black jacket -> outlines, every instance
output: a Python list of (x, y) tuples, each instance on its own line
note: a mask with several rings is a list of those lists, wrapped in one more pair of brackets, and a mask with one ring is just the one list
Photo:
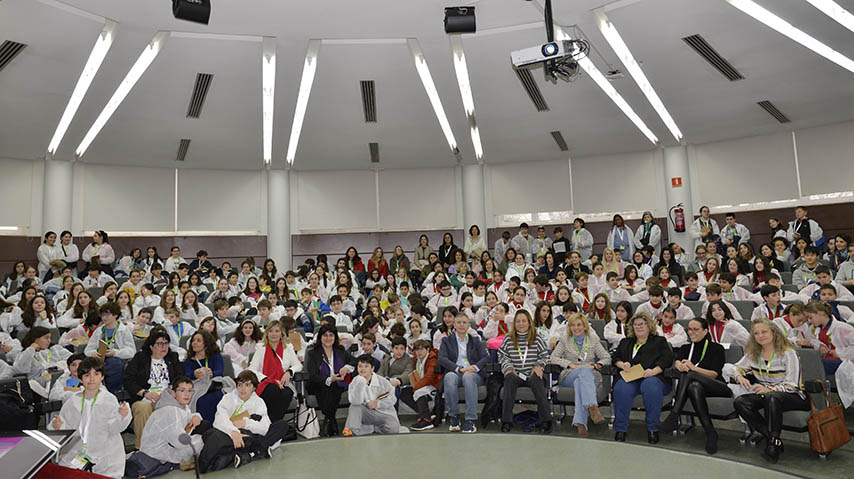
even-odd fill
[[(123, 380), (123, 384), (126, 391), (130, 394), (132, 403), (143, 398), (136, 394), (140, 390), (148, 390), (151, 371), (151, 355), (150, 351), (139, 351), (134, 356), (127, 364), (124, 371)], [(177, 353), (170, 350), (164, 358), (169, 374), (170, 381), (184, 374), (184, 370)]]
[[(641, 346), (634, 358), (632, 356), (633, 348), (636, 343), (636, 338), (632, 337), (628, 337), (621, 340), (616, 349), (612, 354), (612, 364), (616, 364), (617, 361), (627, 362), (633, 365), (639, 364), (645, 369), (651, 369), (658, 365), (663, 370), (673, 366), (674, 358), (672, 349), (665, 337), (656, 335), (654, 336), (649, 336), (645, 344)], [(659, 375), (660, 379), (664, 380), (663, 375)]]
[[(327, 377), (320, 372), (320, 368), (323, 361), (323, 347), (316, 343), (315, 345), (307, 350), (305, 360), (303, 371), (306, 372), (309, 385), (314, 386), (325, 386), (325, 381)], [(343, 360), (345, 365), (349, 365), (356, 367), (357, 363), (356, 358), (351, 355), (346, 349), (340, 348), (336, 352), (343, 355)]]
[[(725, 363), (725, 350), (723, 346), (713, 341), (707, 336), (705, 340), (695, 345), (693, 353), (689, 359), (689, 354), (691, 350), (691, 343), (681, 346), (676, 355), (676, 359), (681, 360), (688, 360), (703, 369), (715, 371), (718, 375), (715, 379), (723, 382), (722, 369)], [(703, 355), (704, 343), (708, 342), (706, 349), (705, 355)]]

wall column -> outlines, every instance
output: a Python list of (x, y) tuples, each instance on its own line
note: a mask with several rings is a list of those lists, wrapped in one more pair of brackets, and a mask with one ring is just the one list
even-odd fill
[(693, 241), (690, 236), (689, 228), (693, 220), (693, 210), (689, 166), (687, 146), (663, 147), (664, 170), (665, 178), (664, 177), (667, 206), (668, 210), (681, 203), (685, 214), (685, 232), (675, 232), (673, 223), (668, 219), (668, 236), (671, 242), (679, 243), (689, 255), (693, 252)]
[(286, 271), (291, 269), (292, 257), (290, 222), (289, 170), (269, 169), (267, 173), (268, 182), (267, 189), (267, 257), (273, 259), (276, 263), (278, 270)]
[(63, 230), (71, 231), (72, 215), (73, 167), (72, 162), (46, 159), (44, 171), (43, 203), (42, 224), (43, 231), (34, 231), (29, 233), (34, 236), (42, 236), (47, 231), (53, 231), (59, 236)]
[(485, 207), (483, 166), (480, 164), (467, 164), (461, 166), (462, 174), (462, 188), (464, 231), (467, 236), (468, 230), (471, 226), (476, 224), (480, 228), (481, 234), (485, 239), (487, 230)]

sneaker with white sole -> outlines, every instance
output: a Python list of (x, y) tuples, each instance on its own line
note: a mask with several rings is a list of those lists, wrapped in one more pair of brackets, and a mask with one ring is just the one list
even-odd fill
[(463, 425), (462, 432), (465, 433), (475, 433), (477, 430), (475, 423), (471, 420), (466, 420)]
[(452, 432), (458, 432), (461, 430), (460, 425), (460, 421), (458, 416), (449, 416), (449, 431)]
[(432, 423), (422, 418), (418, 420), (415, 424), (411, 425), (409, 429), (413, 431), (422, 431), (431, 429), (434, 427)]

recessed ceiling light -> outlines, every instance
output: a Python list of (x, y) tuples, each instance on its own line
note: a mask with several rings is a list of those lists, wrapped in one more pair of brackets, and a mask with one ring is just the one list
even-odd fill
[(58, 124), (48, 147), (48, 154), (55, 154), (66, 132), (90, 86), (113, 42), (116, 23), (112, 21), (107, 20), (91, 52)]
[(276, 42), (275, 38), (264, 37), (262, 44), (262, 113), (263, 158), (266, 165), (269, 166), (272, 159), (272, 146), (274, 111), (276, 64)]
[(757, 4), (751, 0), (725, 0), (731, 5), (764, 24), (818, 54), (846, 69), (854, 74), (854, 61), (846, 56), (835, 50), (801, 30), (797, 28), (773, 13)]
[(299, 90), (293, 121), (286, 158), (289, 165), (293, 164), (304, 120), (316, 70), (319, 51), (321, 40), (309, 40)]
[(453, 153), (457, 155), (459, 152), (456, 141), (449, 123), (440, 98), (431, 75), (425, 58), (416, 39), (408, 39), (407, 43), (414, 59), (415, 66), (442, 130)]
[(461, 35), (451, 35), (450, 39), (452, 50), (455, 72), (464, 108), (470, 127), (470, 133), (477, 161), (482, 160), (483, 153), (480, 135), (476, 120), (474, 102)]
[(82, 157), (92, 142), (131, 90), (160, 52), (170, 33), (161, 31), (157, 33), (151, 41), (145, 48), (129, 71), (101, 112), (77, 148), (76, 155)]
[(805, 0), (827, 15), (848, 29), (854, 32), (854, 16), (836, 2), (832, 0)]
[(598, 12), (598, 25), (600, 30), (629, 73), (667, 127), (677, 142), (682, 140), (683, 135), (654, 89), (638, 63), (633, 56), (614, 25), (603, 12)]

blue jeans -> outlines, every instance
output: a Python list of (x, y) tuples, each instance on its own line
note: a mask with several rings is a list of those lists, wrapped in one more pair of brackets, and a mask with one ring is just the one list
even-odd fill
[(597, 405), (595, 378), (592, 370), (587, 367), (580, 367), (570, 371), (559, 383), (561, 387), (574, 388), (574, 406), (573, 425), (581, 424), (586, 426), (588, 421), (588, 407)]
[(841, 366), (842, 360), (841, 359), (827, 358), (822, 358), (823, 365), (826, 373), (826, 375), (830, 376), (835, 374), (836, 370)]
[(657, 376), (644, 378), (628, 383), (621, 378), (614, 385), (613, 398), (615, 417), (615, 431), (620, 432), (627, 432), (631, 407), (634, 397), (641, 393), (646, 414), (646, 423), (648, 431), (655, 431), (660, 420), (663, 398), (672, 388), (671, 384), (666, 384)]
[(478, 387), (484, 385), (484, 379), (477, 373), (466, 373), (460, 379), (460, 374), (456, 372), (447, 372), (442, 379), (444, 388), (444, 394), (448, 416), (459, 416), (459, 410), (458, 405), (459, 397), (459, 393), (458, 389), (461, 382), (464, 389), (465, 397), (465, 420), (477, 420)]

